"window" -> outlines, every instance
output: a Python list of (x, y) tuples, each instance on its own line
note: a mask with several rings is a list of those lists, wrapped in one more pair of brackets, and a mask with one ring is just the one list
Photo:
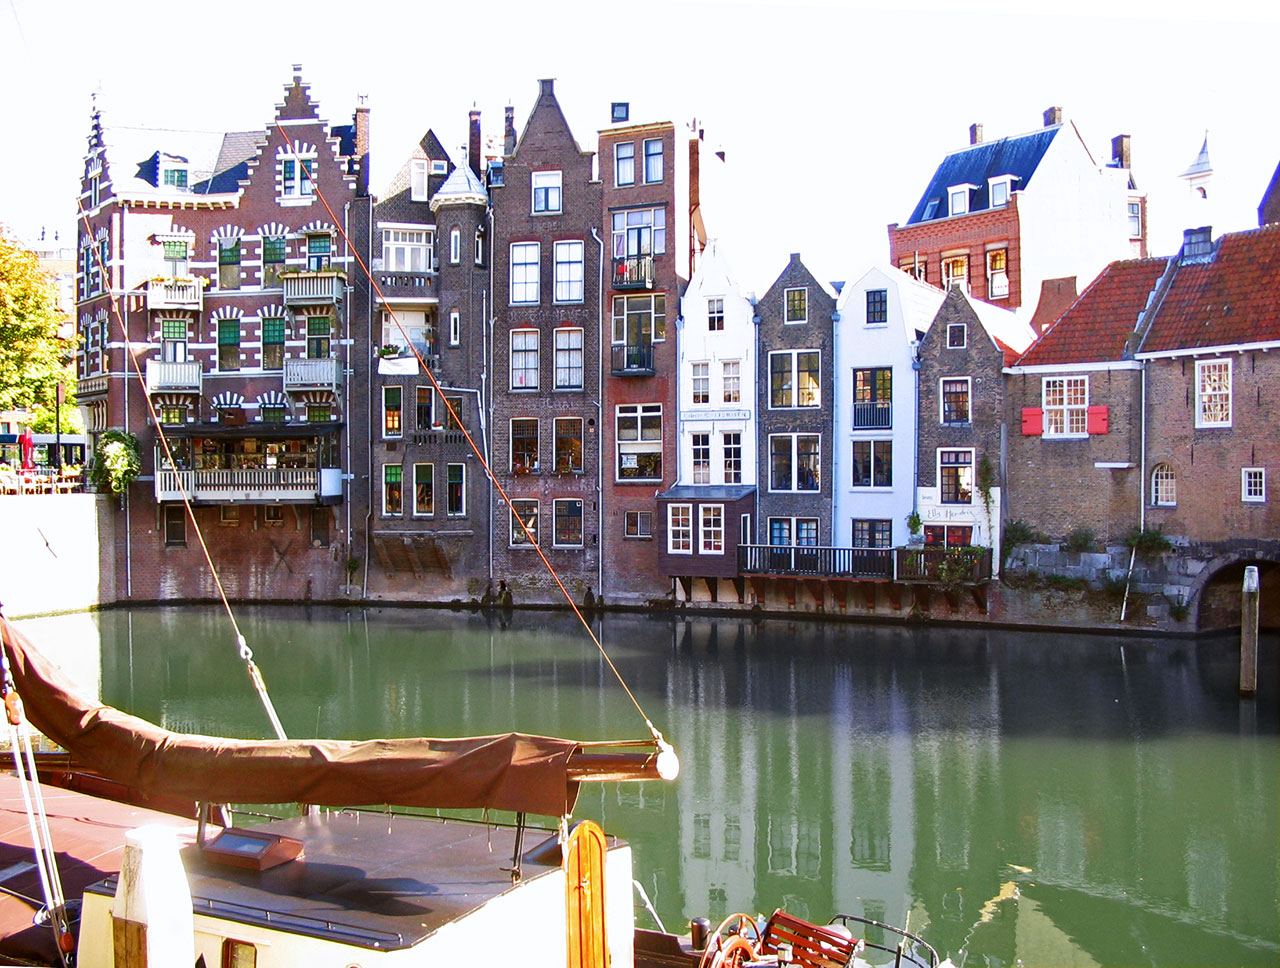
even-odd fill
[(941, 423), (945, 425), (967, 425), (970, 421), (970, 378), (945, 378), (940, 381)]
[(415, 516), (428, 516), (434, 514), (434, 465), (429, 463), (415, 463), (413, 467), (414, 471), (414, 505), (413, 512)]
[(461, 255), (461, 235), (459, 227), (455, 227), (450, 231), (449, 240), (449, 264), (456, 265), (460, 263)]
[(669, 554), (692, 554), (693, 544), (692, 504), (670, 504), (668, 508), (668, 546), (667, 550)]
[(774, 352), (770, 354), (770, 408), (820, 407), (820, 385), (819, 352), (810, 350)]
[(256, 948), (253, 944), (229, 939), (224, 939), (221, 960), (221, 968), (256, 968)]
[(463, 396), (442, 395), (442, 403), (438, 411), (443, 419), (446, 431), (456, 432), (462, 430), (461, 422), (464, 418), (465, 408)]
[(1151, 505), (1169, 507), (1176, 506), (1176, 478), (1172, 466), (1168, 464), (1158, 464), (1153, 468), (1151, 480)]
[(972, 525), (925, 525), (923, 529), (925, 546), (964, 547), (972, 544)]
[(511, 430), (510, 444), (511, 448), (511, 471), (515, 474), (526, 474), (539, 472), (539, 449), (538, 445), (539, 431), (538, 420), (534, 418), (512, 419), (510, 426)]
[(238, 526), (240, 521), (240, 509), (238, 505), (221, 505), (219, 508), (219, 524), (225, 526)]
[(1001, 248), (991, 250), (986, 253), (988, 294), (989, 298), (1006, 298), (1009, 293), (1009, 283), (1007, 269), (1007, 249)]
[(968, 255), (945, 257), (942, 262), (943, 282), (943, 289), (949, 289), (955, 287), (959, 287), (967, 293), (968, 289)]
[(265, 423), (276, 424), (284, 423), (287, 412), (287, 408), (283, 406), (267, 405), (262, 405), (260, 409), (261, 422)]
[(412, 159), (410, 163), (410, 201), (427, 201), (429, 197), (429, 182), (428, 178), (429, 164), (427, 159)]
[(1264, 503), (1266, 498), (1265, 468), (1242, 468), (1241, 475), (1241, 498), (1244, 503)]
[(560, 390), (581, 390), (584, 384), (584, 330), (580, 328), (561, 327), (554, 330), (555, 374), (555, 389)]
[(185, 362), (187, 358), (187, 321), (183, 319), (164, 318), (161, 322), (162, 350), (162, 357), (165, 362)]
[(538, 242), (512, 243), (510, 249), (511, 257), (510, 300), (511, 304), (535, 304), (539, 302), (539, 271), (540, 249)]
[(327, 315), (318, 317), (307, 317), (307, 359), (319, 359), (330, 358), (331, 321)]
[(740, 432), (723, 432), (722, 441), (724, 464), (724, 484), (740, 484), (742, 480), (742, 436)]
[[(186, 277), (188, 273), (188, 243), (184, 241), (164, 241), (163, 246), (163, 256), (169, 276), (176, 278)], [(86, 266), (93, 262), (92, 256), (87, 256), (86, 261)]]
[(1140, 201), (1130, 200), (1127, 204), (1129, 232), (1130, 238), (1135, 239), (1141, 238), (1142, 234), (1142, 209)]
[(818, 491), (820, 484), (820, 465), (819, 461), (820, 435), (788, 434), (770, 435), (770, 491)]
[(798, 546), (811, 547), (818, 545), (818, 520), (810, 518), (796, 518), (772, 517), (768, 519), (769, 533), (769, 545), (776, 547)]
[(634, 256), (664, 254), (665, 250), (665, 209), (638, 209), (615, 212), (612, 219), (613, 256), (616, 260)]
[(291, 159), (283, 159), (282, 166), (282, 196), (286, 198), (304, 198), (314, 194), (313, 178), (315, 171), (315, 159)]
[(542, 171), (532, 173), (532, 195), (533, 203), (532, 212), (537, 213), (553, 214), (561, 212), (561, 171)]
[(807, 288), (791, 288), (784, 291), (785, 314), (785, 323), (802, 323), (807, 321)]
[(510, 333), (511, 348), (510, 359), (511, 381), (511, 390), (537, 390), (539, 385), (539, 334), (537, 330), (529, 329), (516, 329)]
[(740, 361), (725, 361), (722, 365), (723, 403), (740, 403)]
[(423, 273), (431, 271), (433, 262), (432, 249), (434, 243), (432, 233), (425, 230), (383, 229), (383, 262), (385, 270), (389, 272), (406, 272)]
[(692, 363), (692, 403), (697, 404), (708, 404), (710, 399), (709, 368), (709, 363), (705, 362)]
[(852, 445), (852, 478), (851, 483), (853, 487), (892, 487), (892, 440), (853, 440)]
[(282, 236), (267, 236), (262, 239), (262, 288), (274, 288), (280, 285), (279, 275), (284, 269), (286, 254), (286, 239)]
[(262, 344), (262, 369), (267, 370), (279, 370), (283, 369), (285, 334), (285, 319), (280, 317), (266, 317), (261, 320)]
[(879, 324), (887, 322), (887, 290), (882, 289), (866, 290), (866, 324)]
[(421, 353), (431, 353), (434, 348), (434, 327), (430, 324), (426, 311), (401, 309), (394, 313), (387, 311), (382, 314), (381, 346), (394, 346), (402, 349), (408, 346), (417, 347)]
[(1001, 207), (1006, 206), (1009, 200), (1010, 192), (1010, 180), (1007, 178), (991, 179), (989, 183), (990, 207)]
[(448, 175), (448, 161), (443, 159), (432, 159), (430, 162), (430, 173), (433, 175)]
[(651, 342), (665, 340), (665, 294), (659, 293), (654, 295), (632, 296), (615, 296), (613, 300), (612, 331), (612, 343), (630, 346), (648, 346)]
[(465, 496), (465, 465), (460, 463), (450, 463), (447, 467), (446, 497), (447, 503), (446, 512), (449, 517), (462, 517), (466, 515)]
[(218, 244), (218, 284), (220, 289), (229, 290), (238, 290), (241, 285), (241, 247), (239, 238), (233, 239), (219, 239)]
[(455, 309), (450, 311), (449, 320), (449, 345), (454, 346), (460, 345), (460, 311)]
[(434, 396), (431, 386), (416, 386), (415, 391), (415, 406), (416, 428), (419, 432), (429, 430), (433, 422), (433, 400)]
[(309, 422), (326, 422), (332, 420), (332, 406), (325, 404), (308, 404), (306, 408), (306, 420)]
[(400, 464), (383, 464), (383, 514), (387, 516), (393, 516), (402, 514), (402, 483), (403, 469)]
[(663, 178), (663, 142), (659, 139), (644, 140), (644, 182), (649, 183), (661, 182)]
[(723, 505), (715, 505), (701, 505), (700, 510), (700, 554), (724, 554), (724, 510)]
[(318, 507), (312, 506), (310, 517), (310, 533), (313, 546), (325, 548), (330, 547), (330, 537), (329, 528), (332, 513), (329, 507), (322, 506)]
[(284, 521), (284, 510), (283, 505), (277, 504), (263, 506), (263, 521), (266, 526), (275, 527), (283, 527)]
[(947, 347), (951, 349), (961, 349), (966, 347), (967, 343), (967, 328), (965, 323), (953, 323), (948, 325), (947, 330)]
[(892, 547), (891, 533), (892, 521), (880, 519), (854, 519), (852, 523), (852, 547), (857, 548), (884, 549)]
[(953, 187), (949, 189), (949, 214), (953, 216), (965, 214), (969, 211), (969, 185)]
[(620, 187), (635, 185), (635, 145), (632, 141), (615, 144), (615, 185)]
[(580, 473), (583, 469), (583, 422), (581, 418), (555, 418), (554, 423), (554, 460), (557, 473)]
[(584, 243), (580, 241), (559, 241), (554, 244), (555, 303), (583, 302), (584, 297)]
[(692, 471), (694, 484), (710, 484), (711, 449), (709, 433), (696, 433), (691, 435), (692, 445)]
[(662, 404), (618, 405), (616, 412), (617, 463), (616, 476), (619, 481), (660, 481), (662, 477)]
[(973, 470), (973, 450), (939, 450), (939, 476), (941, 492), (941, 504), (972, 504)]
[(510, 547), (531, 547), (538, 544), (539, 504), (538, 500), (518, 499), (511, 502), (512, 506), (510, 517)]
[(888, 367), (854, 369), (854, 395), (852, 417), (852, 429), (858, 430), (871, 429), (888, 429), (892, 427), (892, 369)]
[(1231, 372), (1231, 359), (1196, 361), (1196, 417), (1195, 424), (1196, 428), (1230, 427), (1232, 423)]
[(164, 405), (159, 408), (159, 419), (162, 424), (184, 424), (186, 420), (189, 408), (184, 406)]
[(1044, 421), (1043, 432), (1044, 437), (1064, 437), (1087, 436), (1088, 380), (1085, 376), (1073, 377), (1045, 377), (1042, 383), (1043, 417)]
[(583, 544), (583, 501), (579, 499), (556, 499), (553, 504), (553, 546), (563, 548), (581, 548)]
[(723, 297), (712, 297), (707, 299), (708, 331), (723, 331), (724, 327), (724, 302)]
[(477, 228), (474, 238), (474, 251), (473, 260), (475, 265), (480, 266), (484, 264), (484, 237), (483, 230)]
[(919, 281), (927, 281), (927, 261), (913, 257), (900, 260), (899, 267), (901, 270)]
[(402, 434), (402, 388), (398, 386), (384, 386), (383, 391), (383, 439), (390, 439), (400, 438)]
[(329, 235), (312, 235), (307, 237), (307, 271), (324, 271), (330, 268), (332, 241)]
[(235, 371), (240, 369), (241, 363), (240, 345), (241, 337), (241, 325), (239, 319), (224, 319), (218, 321), (218, 368), (222, 371)]
[(624, 515), (624, 538), (652, 538), (652, 512), (626, 511)]

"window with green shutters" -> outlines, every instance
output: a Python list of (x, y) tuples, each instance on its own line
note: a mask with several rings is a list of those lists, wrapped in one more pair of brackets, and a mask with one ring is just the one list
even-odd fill
[(166, 318), (161, 321), (162, 357), (165, 362), (185, 362), (187, 358), (187, 321), (183, 319)]
[(331, 238), (327, 235), (313, 235), (307, 237), (307, 267), (309, 271), (322, 271), (328, 269), (330, 264)]
[(383, 515), (401, 515), (403, 505), (403, 467), (398, 464), (385, 464), (383, 468), (384, 487), (383, 492)]
[(285, 333), (285, 322), (284, 318), (267, 317), (262, 320), (262, 369), (267, 370), (279, 370), (283, 369)]
[(218, 320), (218, 370), (229, 371), (239, 370), (241, 365), (240, 343), (241, 339), (241, 333), (240, 320)]
[(263, 423), (281, 424), (285, 422), (286, 408), (282, 406), (261, 406), (260, 412)]
[(173, 277), (185, 277), (188, 273), (188, 244), (184, 241), (165, 241), (163, 245), (164, 257), (168, 270), (168, 274)]

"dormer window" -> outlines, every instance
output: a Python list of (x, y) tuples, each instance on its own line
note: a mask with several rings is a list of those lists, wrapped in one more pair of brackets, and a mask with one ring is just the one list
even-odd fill
[(929, 220), (935, 217), (936, 215), (939, 203), (939, 199), (934, 198), (929, 200), (922, 216), (922, 220)]
[(410, 180), (410, 197), (412, 201), (427, 201), (429, 196), (428, 179), (428, 159), (413, 159), (411, 163)]
[(975, 186), (968, 183), (949, 187), (948, 191), (949, 209), (949, 215), (954, 216), (966, 214), (970, 211), (970, 192)]
[(989, 188), (989, 202), (991, 209), (1008, 205), (1012, 189), (1012, 176), (1005, 175), (991, 178), (988, 182)]
[(162, 174), (162, 185), (178, 188), (188, 188), (188, 171), (186, 167), (175, 167), (165, 167)]
[(448, 164), (447, 160), (440, 160), (434, 159), (430, 162), (432, 175), (446, 175), (448, 172)]

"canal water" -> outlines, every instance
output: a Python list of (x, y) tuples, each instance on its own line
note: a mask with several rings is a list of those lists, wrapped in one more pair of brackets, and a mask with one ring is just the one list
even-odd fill
[[(1245, 702), (1236, 697), (1238, 643), (1230, 637), (1178, 640), (649, 615), (609, 615), (594, 622), (610, 655), (649, 717), (677, 747), (683, 764), (678, 782), (584, 786), (576, 815), (595, 818), (634, 845), (636, 877), (668, 929), (682, 929), (690, 917), (785, 909), (814, 921), (844, 912), (909, 926), (958, 964), (997, 966), (1276, 965), (1280, 960), (1277, 889), (1278, 800), (1277, 641), (1263, 638), (1259, 697)], [(574, 618), (546, 611), (493, 617), (432, 609), (239, 608), (238, 618), (289, 735), (348, 738), (479, 734), (515, 730), (593, 739), (644, 737), (643, 721)], [(239, 660), (226, 613), (210, 607), (105, 612), (24, 622), (27, 632), (104, 701), (178, 731), (265, 738), (271, 731)]]

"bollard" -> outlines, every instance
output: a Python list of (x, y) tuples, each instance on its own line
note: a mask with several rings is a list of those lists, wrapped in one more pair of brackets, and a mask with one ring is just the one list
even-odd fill
[(1242, 611), (1239, 691), (1242, 696), (1249, 697), (1255, 695), (1257, 682), (1257, 661), (1260, 591), (1259, 572), (1257, 566), (1246, 566), (1242, 590)]

